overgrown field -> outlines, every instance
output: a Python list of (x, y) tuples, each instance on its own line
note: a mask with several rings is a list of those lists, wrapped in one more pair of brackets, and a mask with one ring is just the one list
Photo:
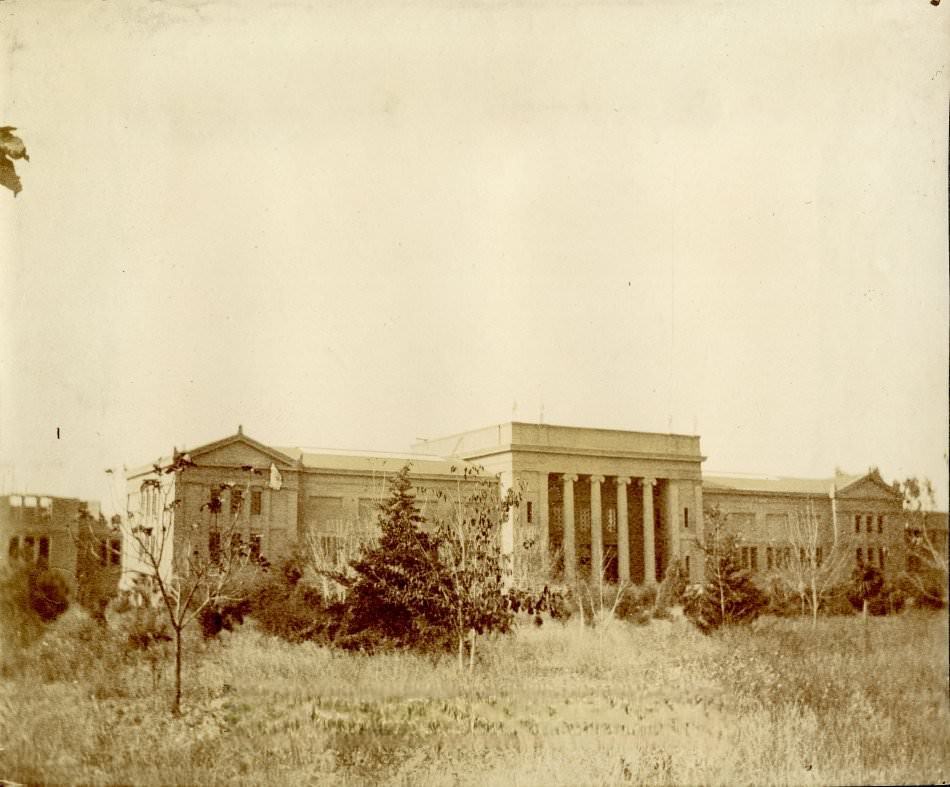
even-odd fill
[(454, 659), (399, 653), (365, 656), (263, 637), (249, 625), (206, 645), (195, 643), (185, 674), (184, 714), (178, 719), (168, 715), (169, 675), (153, 673), (146, 662), (117, 662), (105, 651), (88, 664), (97, 647), (94, 625), (71, 609), (34, 647), (27, 667), (2, 687), (0, 778), (26, 783), (279, 784), (538, 785), (631, 784), (869, 784), (932, 783), (950, 779), (950, 706), (948, 690), (948, 631), (946, 614), (915, 612), (884, 618), (829, 618), (817, 624), (768, 618), (706, 637), (684, 622), (655, 621), (642, 627), (615, 621), (594, 630), (573, 622), (520, 627), (514, 635), (486, 643), (472, 673), (460, 673)]

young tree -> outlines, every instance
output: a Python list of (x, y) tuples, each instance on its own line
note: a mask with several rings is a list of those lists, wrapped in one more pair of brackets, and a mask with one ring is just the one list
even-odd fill
[(705, 578), (703, 583), (689, 586), (684, 595), (684, 613), (704, 634), (719, 627), (738, 623), (749, 622), (758, 616), (765, 604), (764, 596), (739, 564), (738, 538), (724, 529), (721, 512), (717, 507), (704, 510), (705, 542), (702, 546), (705, 559)]
[(520, 504), (520, 496), (510, 488), (502, 497), (497, 479), (478, 478), (478, 472), (465, 468), (464, 479), (458, 482), (451, 518), (439, 522), (436, 534), (438, 563), (431, 568), (435, 587), (441, 595), (440, 609), (448, 612), (447, 620), (457, 646), (459, 667), (463, 667), (465, 643), (468, 639), (470, 672), (473, 667), (477, 637), (484, 633), (509, 631), (513, 615), (508, 599), (508, 558), (502, 553), (500, 537), (502, 524), (511, 511)]
[(894, 488), (902, 494), (905, 520), (905, 540), (909, 556), (908, 566), (903, 576), (917, 596), (926, 603), (941, 607), (947, 606), (948, 576), (948, 549), (946, 525), (939, 527), (938, 515), (934, 513), (935, 495), (931, 482), (926, 478), (922, 481), (912, 477), (900, 482), (895, 480)]
[[(198, 522), (177, 522), (174, 514), (180, 502), (176, 499), (169, 500), (171, 487), (162, 485), (162, 477), (169, 474), (186, 472), (193, 464), (187, 455), (176, 453), (171, 463), (165, 466), (155, 464), (152, 477), (145, 482), (160, 501), (158, 527), (148, 527), (130, 512), (126, 536), (134, 547), (143, 566), (146, 580), (151, 586), (152, 603), (164, 612), (164, 619), (172, 630), (175, 662), (174, 696), (171, 708), (173, 716), (181, 713), (183, 649), (183, 634), (187, 626), (199, 618), (206, 609), (239, 600), (234, 594), (242, 571), (249, 563), (250, 554), (249, 545), (243, 543), (240, 535), (239, 514), (225, 518), (224, 525), (220, 525), (221, 503), (219, 498), (213, 498), (205, 507), (211, 518), (208, 545), (200, 542), (204, 534)], [(249, 476), (245, 492), (249, 497), (250, 476), (259, 471), (246, 467)]]
[(810, 503), (805, 510), (799, 511), (795, 517), (788, 519), (786, 527), (787, 549), (779, 552), (772, 572), (781, 584), (800, 599), (803, 616), (807, 607), (811, 615), (813, 627), (817, 625), (818, 611), (834, 587), (847, 579), (850, 559), (849, 549), (834, 536), (830, 543), (822, 538), (823, 531), (820, 520), (813, 507)]

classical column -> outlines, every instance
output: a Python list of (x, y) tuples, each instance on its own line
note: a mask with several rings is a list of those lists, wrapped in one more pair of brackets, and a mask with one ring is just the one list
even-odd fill
[(569, 584), (574, 582), (576, 575), (576, 556), (574, 510), (574, 482), (578, 479), (577, 475), (564, 474), (562, 478), (563, 488), (563, 503), (562, 507), (563, 513), (563, 538), (562, 542), (564, 570), (564, 579)]
[(539, 491), (538, 496), (538, 529), (540, 545), (541, 569), (546, 581), (550, 575), (550, 565), (549, 545), (550, 541), (549, 524), (548, 472), (538, 472)]
[(656, 480), (652, 478), (644, 478), (640, 480), (642, 491), (643, 528), (644, 574), (644, 584), (656, 584), (656, 562), (654, 537), (655, 527), (653, 497), (653, 489), (656, 484)]
[(603, 571), (603, 545), (602, 522), (601, 487), (604, 480), (604, 476), (591, 476), (590, 483), (590, 510), (591, 532), (591, 579), (598, 584), (602, 581)]
[(680, 549), (680, 529), (678, 488), (675, 481), (667, 478), (666, 487), (668, 542), (668, 550), (667, 565), (671, 566), (681, 558)]
[(631, 479), (627, 477), (617, 477), (616, 481), (617, 501), (617, 537), (618, 559), (618, 578), (621, 583), (630, 581), (630, 556), (627, 493), (627, 487)]

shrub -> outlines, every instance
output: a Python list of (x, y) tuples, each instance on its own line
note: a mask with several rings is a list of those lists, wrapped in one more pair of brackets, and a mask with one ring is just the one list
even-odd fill
[(331, 643), (336, 636), (342, 616), (341, 604), (327, 604), (317, 588), (302, 580), (305, 572), (300, 556), (294, 556), (287, 559), (274, 570), (268, 572), (250, 592), (247, 601), (246, 612), (238, 611), (253, 617), (262, 631), (292, 642), (312, 640), (324, 643)]
[(5, 632), (6, 644), (21, 648), (27, 647), (43, 633), (46, 625), (61, 615), (69, 607), (68, 588), (62, 578), (51, 570), (25, 563), (17, 563), (0, 569), (0, 628)]

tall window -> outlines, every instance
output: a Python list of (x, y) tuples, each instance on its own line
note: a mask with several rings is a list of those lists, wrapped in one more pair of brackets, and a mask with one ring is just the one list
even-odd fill
[(869, 533), (873, 532), (873, 514), (868, 514), (865, 519), (866, 523), (866, 531)]
[(855, 514), (854, 521), (854, 533), (861, 533), (861, 522), (862, 518), (860, 514)]
[(212, 563), (217, 563), (220, 559), (220, 550), (221, 546), (220, 541), (220, 532), (213, 528), (209, 533), (208, 548), (209, 554), (209, 558)]
[(252, 562), (258, 561), (261, 557), (262, 537), (261, 533), (250, 533), (250, 546), (249, 557)]
[(262, 508), (262, 494), (261, 490), (253, 490), (251, 493), (251, 515), (260, 515)]
[(750, 568), (753, 572), (758, 570), (757, 559), (757, 547), (753, 545), (750, 549)]
[(822, 549), (820, 546), (815, 548), (815, 560), (816, 566), (820, 567), (822, 564), (823, 555), (822, 557)]
[(863, 558), (862, 547), (858, 547), (856, 550), (856, 566), (863, 566)]
[(19, 556), (19, 536), (11, 536), (9, 543), (8, 554), (11, 559), (17, 559)]
[(883, 573), (885, 566), (885, 551), (884, 547), (879, 547), (878, 550), (879, 565)]
[(240, 487), (236, 486), (231, 489), (230, 506), (230, 510), (231, 514), (238, 514), (242, 511), (243, 501), (243, 491)]
[(883, 533), (884, 523), (884, 515), (878, 515), (877, 520), (877, 530), (878, 534)]
[(689, 529), (689, 511), (688, 507), (683, 509), (683, 515), (684, 529)]
[(773, 559), (773, 551), (772, 547), (766, 547), (765, 553), (766, 557), (766, 565), (767, 569), (771, 570), (774, 566)]
[(48, 564), (50, 548), (50, 542), (49, 537), (41, 536), (38, 543), (38, 562), (44, 566)]
[(533, 522), (533, 505), (532, 501), (527, 501), (526, 508), (526, 520), (529, 525)]
[(24, 536), (22, 547), (23, 545), (22, 556), (29, 561), (34, 561), (34, 546), (35, 542), (33, 536)]

